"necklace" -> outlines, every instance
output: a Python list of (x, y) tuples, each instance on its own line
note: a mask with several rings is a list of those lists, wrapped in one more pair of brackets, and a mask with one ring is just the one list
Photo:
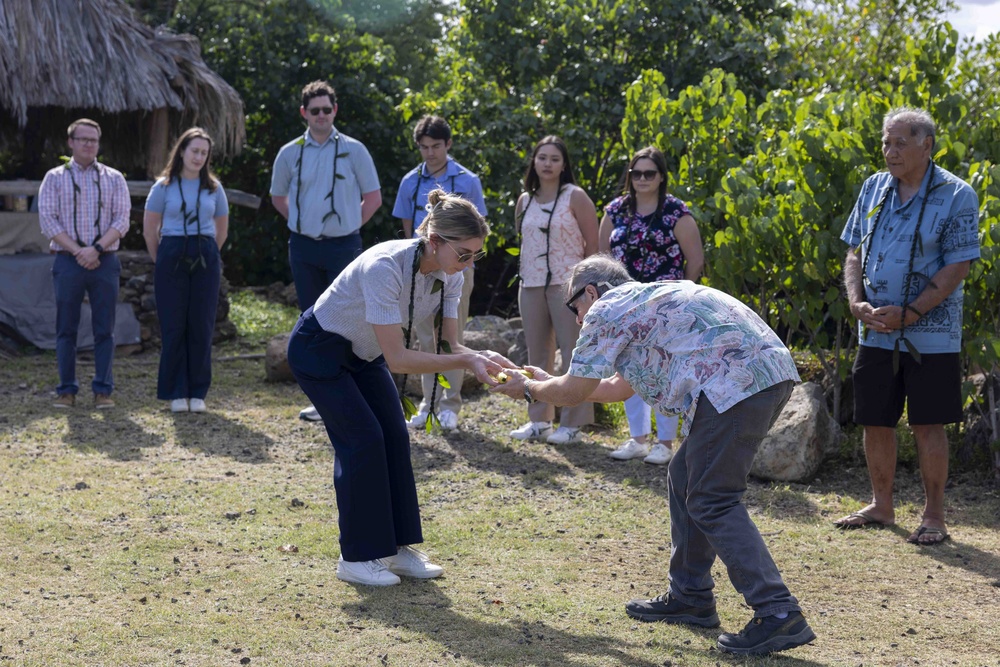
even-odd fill
[[(69, 163), (63, 167), (69, 175), (71, 179), (73, 190), (73, 229), (76, 242), (80, 245), (84, 245), (79, 234), (78, 223), (78, 194), (81, 190), (69, 165)], [(101, 181), (101, 174), (95, 160), (94, 166), (96, 175), (95, 181), (98, 195), (97, 214), (94, 224), (95, 231), (95, 240), (100, 238), (100, 234), (101, 212), (103, 207)]]
[[(411, 270), (411, 285), (408, 308), (408, 321), (407, 326), (404, 330), (404, 343), (406, 349), (410, 349), (413, 327), (415, 297), (415, 284), (420, 263), (424, 250), (425, 241), (420, 239), (415, 250)], [(440, 292), (439, 309), (435, 316), (436, 338), (436, 354), (451, 353), (450, 344), (442, 338), (444, 295), (444, 284), (440, 279), (436, 279), (430, 293)], [(444, 388), (450, 388), (446, 382), (442, 384), (442, 378), (439, 373), (435, 373), (426, 426), (429, 432), (435, 422), (440, 423), (436, 415), (435, 407), (437, 388), (440, 382)], [(408, 374), (403, 374), (398, 391), (405, 419), (409, 419), (418, 412), (411, 399), (405, 395), (405, 388)]]
[[(426, 167), (426, 162), (419, 164), (417, 171), (417, 182), (412, 197), (412, 219), (416, 227), (416, 217), (418, 209), (417, 201), (420, 188), (424, 179), (432, 180), (436, 177), (437, 173), (425, 175)], [(449, 192), (461, 197), (465, 193), (459, 193), (455, 192), (455, 179), (457, 176), (465, 173), (465, 169), (460, 169), (458, 173), (450, 176), (450, 185)], [(447, 170), (447, 162), (444, 167), (441, 171)]]
[[(183, 223), (184, 239), (184, 253), (175, 266), (175, 270), (183, 260), (188, 264), (189, 272), (193, 272), (200, 268), (206, 268), (207, 264), (201, 248), (200, 202), (202, 190), (202, 185), (199, 179), (194, 212), (189, 215), (181, 183), (182, 179), (180, 173), (176, 177), (177, 188), (181, 199), (181, 215)], [(199, 252), (199, 257), (195, 260), (186, 257), (189, 237), (188, 227), (193, 221), (196, 225), (196, 235)]]
[[(546, 279), (543, 291), (547, 289), (551, 282), (552, 275), (551, 271), (549, 254), (551, 241), (551, 227), (552, 221), (560, 195), (563, 190), (563, 186), (561, 184), (551, 205), (551, 208), (547, 210), (543, 208), (541, 209), (543, 213), (549, 213), (545, 227), (540, 228), (546, 239), (546, 249), (544, 255), (546, 262)], [(535, 193), (529, 193), (529, 199), (521, 215), (522, 221), (535, 197)], [(523, 224), (522, 226), (522, 246), (523, 244)], [(540, 208), (543, 205), (539, 204)]]
[[(340, 223), (340, 216), (335, 207), (335, 201), (336, 183), (338, 179), (342, 180), (347, 178), (337, 172), (337, 162), (340, 157), (348, 157), (348, 152), (339, 153), (339, 143), (340, 137), (339, 132), (334, 132), (334, 154), (331, 184), (331, 189), (325, 198), (329, 198), (331, 203), (331, 210), (323, 216), (322, 223), (336, 214)], [(298, 140), (300, 148), (297, 162), (296, 199), (296, 233), (301, 233), (301, 214), (300, 196), (302, 188), (302, 166), (306, 141), (305, 136)]]
[[(908, 309), (913, 310), (922, 318), (922, 314), (910, 305), (911, 297), (910, 284), (914, 278), (923, 278), (931, 286), (937, 288), (931, 277), (912, 271), (918, 247), (922, 250), (920, 231), (927, 203), (932, 192), (938, 187), (945, 185), (944, 181), (935, 184), (937, 168), (932, 159), (930, 165), (931, 174), (926, 193), (921, 203), (911, 245), (907, 271), (904, 277), (902, 314), (899, 336), (894, 343), (892, 359), (894, 374), (898, 373), (899, 365), (900, 345), (904, 345), (916, 362), (921, 363), (921, 355), (916, 347), (905, 335), (905, 314)], [(869, 217), (877, 211), (876, 217), (871, 230), (867, 236), (868, 242), (862, 265), (862, 279), (865, 286), (873, 288), (867, 269), (876, 232), (882, 219), (890, 196), (896, 188), (888, 186), (874, 210), (869, 213)], [(863, 333), (866, 339), (870, 330), (864, 328)], [(864, 245), (863, 238), (860, 245)]]

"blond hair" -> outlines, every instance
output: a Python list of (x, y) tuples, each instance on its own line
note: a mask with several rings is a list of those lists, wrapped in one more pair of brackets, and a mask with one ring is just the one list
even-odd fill
[(447, 193), (441, 189), (434, 189), (428, 195), (427, 216), (415, 232), (426, 241), (433, 234), (447, 241), (461, 241), (473, 238), (484, 238), (490, 233), (490, 226), (471, 202), (459, 196)]

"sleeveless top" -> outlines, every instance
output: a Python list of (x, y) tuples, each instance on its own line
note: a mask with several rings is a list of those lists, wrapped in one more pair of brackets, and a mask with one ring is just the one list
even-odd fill
[(618, 197), (604, 208), (614, 226), (610, 235), (610, 251), (613, 257), (624, 263), (631, 276), (637, 281), (646, 283), (667, 280), (681, 280), (685, 278), (683, 253), (674, 233), (676, 222), (685, 215), (691, 215), (690, 211), (682, 201), (668, 194), (665, 200), (661, 214), (658, 219), (654, 219), (655, 212), (645, 216), (641, 216), (629, 210), (626, 196)]
[[(572, 187), (564, 186), (554, 202), (541, 204), (532, 198), (528, 200), (521, 223), (520, 275), (523, 287), (545, 287), (547, 271), (552, 273), (548, 285), (560, 285), (569, 281), (573, 266), (584, 258), (584, 239), (578, 223), (570, 208)], [(551, 211), (551, 228), (547, 234), (542, 230), (549, 225)]]

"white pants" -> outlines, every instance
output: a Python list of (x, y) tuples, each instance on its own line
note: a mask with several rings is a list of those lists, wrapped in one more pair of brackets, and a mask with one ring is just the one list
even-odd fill
[[(629, 424), (630, 436), (634, 437), (649, 435), (651, 430), (651, 409), (637, 393), (624, 402), (625, 413)], [(679, 422), (679, 415), (665, 416), (657, 413), (656, 420), (658, 441), (672, 441), (676, 439)]]

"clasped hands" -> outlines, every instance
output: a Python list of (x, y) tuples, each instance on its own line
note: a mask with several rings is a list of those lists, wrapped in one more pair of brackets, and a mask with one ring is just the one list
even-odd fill
[[(913, 311), (905, 310), (900, 306), (890, 305), (876, 308), (867, 302), (851, 304), (851, 313), (869, 329), (878, 333), (890, 333), (916, 321), (919, 317)], [(908, 323), (907, 318), (912, 318)]]
[(81, 267), (90, 270), (94, 270), (100, 266), (100, 254), (97, 249), (92, 246), (82, 246), (73, 253), (74, 258)]
[(549, 379), (550, 375), (540, 368), (530, 366), (526, 366), (522, 369), (501, 354), (490, 350), (477, 351), (471, 368), (478, 380), (488, 385), (491, 392), (504, 394), (512, 398), (519, 399), (523, 398), (524, 392), (524, 384), (529, 378), (520, 371), (530, 371), (531, 379), (538, 380)]

